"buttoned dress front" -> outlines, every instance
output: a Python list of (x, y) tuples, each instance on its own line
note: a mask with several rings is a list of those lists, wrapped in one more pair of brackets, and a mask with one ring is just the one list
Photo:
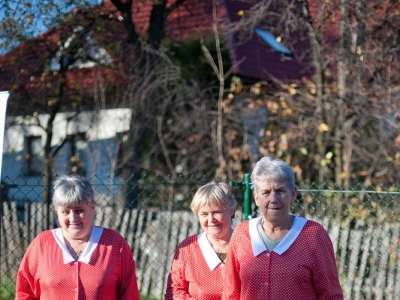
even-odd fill
[(109, 229), (98, 227), (93, 227), (88, 243), (84, 251), (77, 261), (71, 255), (64, 241), (61, 228), (45, 231), (38, 235), (29, 246), (21, 263), (17, 276), (16, 299), (74, 300), (73, 299), (85, 300), (139, 299), (135, 270), (135, 264), (130, 247), (121, 235), (117, 232)]
[(200, 300), (220, 300), (222, 296), (223, 284), (223, 272), (225, 264), (218, 257), (208, 240), (205, 233), (191, 236), (181, 242), (176, 250), (168, 280), (167, 291), (166, 289), (165, 299), (170, 300), (187, 300), (191, 299)]
[(276, 248), (272, 251), (267, 250), (257, 227), (262, 221), (262, 216), (242, 223), (235, 229), (230, 242), (231, 246), (226, 259), (226, 272), (224, 278), (224, 290), (222, 299), (226, 300), (237, 299), (249, 299), (253, 300), (284, 299), (308, 300), (325, 299), (343, 299), (336, 266), (332, 243), (325, 229), (318, 223), (296, 216), (291, 229)]

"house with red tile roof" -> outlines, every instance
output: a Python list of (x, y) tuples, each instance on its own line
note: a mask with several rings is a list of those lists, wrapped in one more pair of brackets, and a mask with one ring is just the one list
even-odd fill
[[(113, 144), (115, 137), (129, 129), (129, 108), (104, 106), (97, 118), (93, 112), (95, 95), (92, 88), (105, 81), (112, 94), (112, 87), (126, 84), (127, 79), (120, 75), (112, 66), (126, 63), (126, 50), (129, 46), (121, 14), (110, 1), (105, 1), (103, 5), (97, 6), (88, 12), (78, 12), (61, 26), (52, 28), (0, 57), (0, 90), (7, 90), (11, 92), (8, 111), (9, 125), (5, 139), (4, 152), (3, 174), (12, 177), (18, 175), (41, 175), (40, 167), (43, 163), (43, 150), (45, 139), (42, 128), (49, 118), (51, 109), (56, 101), (57, 97), (63, 97), (62, 110), (54, 116), (56, 120), (53, 132), (52, 147), (62, 146), (63, 150), (58, 157), (56, 172), (68, 172), (80, 170), (85, 174), (90, 171), (97, 174), (109, 174), (110, 165), (95, 163), (104, 159), (88, 154), (97, 140), (106, 140)], [(271, 83), (277, 80), (285, 82), (299, 81), (302, 77), (311, 74), (304, 71), (304, 60), (298, 60), (305, 42), (292, 43), (289, 48), (279, 41), (279, 30), (268, 32), (261, 26), (255, 28), (251, 36), (244, 39), (235, 34), (228, 36), (228, 43), (231, 60), (235, 66), (234, 73), (246, 82), (262, 81)], [(164, 40), (177, 42), (188, 39), (203, 39), (212, 36), (213, 8), (211, 1), (186, 0), (176, 9), (169, 14), (165, 25)], [(241, 12), (249, 10), (250, 6), (244, 1), (220, 1), (217, 14), (220, 21), (221, 35), (224, 36), (224, 25), (239, 20)], [(145, 38), (149, 23), (152, 1), (139, 1), (132, 12), (137, 32)], [(73, 117), (74, 109), (78, 105), (81, 109), (79, 116)], [(68, 157), (75, 157), (76, 162), (72, 162)], [(18, 123), (24, 115), (26, 120)], [(242, 60), (241, 64), (234, 64)]]

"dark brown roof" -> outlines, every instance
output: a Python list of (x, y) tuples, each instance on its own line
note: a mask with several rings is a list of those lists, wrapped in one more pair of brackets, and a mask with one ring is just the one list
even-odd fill
[[(277, 80), (285, 82), (299, 81), (302, 77), (311, 75), (311, 71), (308, 67), (307, 56), (303, 56), (308, 47), (307, 41), (301, 41), (300, 36), (301, 32), (290, 37), (291, 43), (289, 47), (293, 54), (293, 58), (278, 52), (265, 42), (255, 32), (251, 32), (245, 37), (235, 34), (231, 39), (229, 43), (229, 48), (233, 64), (238, 62), (242, 59), (246, 60), (235, 68), (235, 73), (241, 76), (244, 80), (255, 81), (265, 81), (269, 82)], [(230, 22), (237, 22), (244, 14), (248, 13), (251, 6), (246, 1), (234, 0), (225, 1), (225, 5)], [(258, 27), (266, 29), (272, 34), (277, 37), (281, 35), (280, 28), (271, 26), (271, 19), (267, 22), (261, 22)]]

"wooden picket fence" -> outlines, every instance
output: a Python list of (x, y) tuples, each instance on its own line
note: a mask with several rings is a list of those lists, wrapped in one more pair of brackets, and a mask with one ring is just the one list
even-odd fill
[[(400, 224), (395, 222), (391, 223), (387, 222), (367, 224), (362, 220), (357, 220), (346, 218), (337, 220), (327, 217), (322, 218), (304, 213), (305, 217), (319, 222), (328, 230), (334, 246), (342, 288), (346, 299), (400, 299)], [(95, 225), (103, 226), (117, 230), (122, 234), (131, 246), (137, 265), (137, 277), (140, 291), (142, 295), (154, 299), (162, 299), (166, 287), (166, 283), (174, 252), (179, 242), (188, 236), (202, 231), (196, 217), (191, 213), (186, 211), (168, 212), (151, 208), (123, 210), (116, 210), (109, 207), (105, 207), (97, 211)], [(47, 207), (41, 203), (26, 203), (23, 209), (17, 209), (15, 202), (3, 202), (1, 208), (1, 260), (0, 279), (8, 278), (14, 280), (17, 270), (26, 249), (35, 236), (46, 228), (47, 220), (45, 214)], [(51, 208), (49, 218), (53, 228), (57, 226), (55, 214)], [(238, 211), (234, 220), (234, 227), (241, 222), (242, 214)]]

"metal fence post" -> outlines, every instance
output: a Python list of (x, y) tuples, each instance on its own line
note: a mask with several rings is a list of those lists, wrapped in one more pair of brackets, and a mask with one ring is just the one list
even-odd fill
[(235, 182), (233, 181), (229, 182), (230, 187), (231, 186), (244, 186), (245, 188), (243, 194), (243, 221), (248, 220), (252, 218), (251, 203), (251, 186), (250, 175), (251, 174), (247, 173), (243, 175), (242, 182)]
[(251, 186), (250, 175), (251, 174), (247, 173), (243, 175), (243, 185), (245, 186), (244, 195), (243, 209), (244, 215), (244, 220), (248, 220), (252, 218), (251, 203)]

